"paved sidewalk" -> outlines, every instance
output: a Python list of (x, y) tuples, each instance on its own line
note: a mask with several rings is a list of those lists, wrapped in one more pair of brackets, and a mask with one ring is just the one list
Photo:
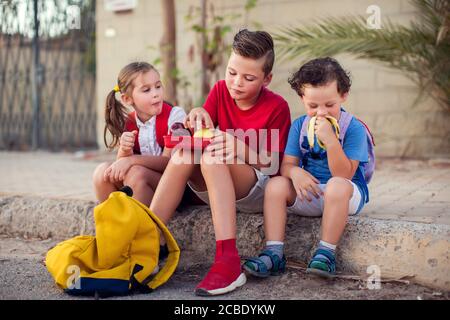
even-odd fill
[[(407, 160), (379, 159), (373, 179), (369, 186), (371, 200), (360, 215), (373, 218), (417, 222), (431, 224), (443, 224), (450, 225), (450, 159), (425, 161)], [(50, 198), (62, 198), (86, 200), (95, 200), (92, 184), (92, 174), (96, 166), (102, 161), (111, 161), (115, 157), (111, 154), (98, 152), (92, 153), (4, 152), (0, 152), (0, 176), (2, 180), (0, 187), (0, 194), (14, 194), (40, 196)]]
[[(450, 160), (418, 161), (404, 161), (388, 159), (379, 159), (376, 172), (370, 186), (371, 200), (359, 217), (350, 217), (339, 246), (338, 255), (341, 262), (339, 272), (363, 276), (367, 274), (367, 267), (374, 265), (379, 267), (384, 277), (410, 277), (415, 283), (450, 292), (450, 183)], [(10, 237), (23, 237), (27, 239), (50, 239), (56, 241), (82, 234), (94, 234), (93, 210), (95, 202), (91, 176), (95, 168), (101, 161), (114, 160), (113, 154), (101, 153), (58, 153), (38, 152), (34, 153), (0, 152), (0, 175), (3, 182), (0, 186), (0, 235), (7, 238), (0, 240), (0, 245)], [(214, 232), (209, 208), (204, 207), (187, 207), (177, 214), (168, 226), (182, 247), (182, 264), (189, 267), (200, 261), (207, 264), (214, 255)], [(320, 232), (320, 220), (290, 215), (287, 222), (286, 239), (286, 254), (290, 260), (306, 263), (311, 255)], [(257, 252), (264, 241), (263, 218), (261, 214), (239, 214), (237, 218), (239, 227), (237, 235), (241, 256), (251, 256)]]

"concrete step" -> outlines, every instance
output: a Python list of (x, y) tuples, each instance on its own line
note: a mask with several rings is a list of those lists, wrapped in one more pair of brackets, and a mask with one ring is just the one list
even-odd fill
[[(416, 283), (441, 290), (450, 291), (450, 226), (446, 225), (376, 219), (362, 217), (351, 217), (337, 250), (338, 271), (367, 277), (378, 270), (382, 278), (407, 278)], [(0, 234), (4, 235), (46, 239), (50, 238), (63, 240), (81, 234), (95, 234), (93, 218), (94, 201), (43, 198), (30, 196), (18, 196), (0, 195)], [(212, 262), (214, 255), (214, 232), (209, 208), (204, 206), (185, 208), (167, 225), (182, 249), (180, 266), (201, 263), (208, 264)], [(318, 241), (321, 219), (309, 218), (292, 215), (288, 217), (286, 241), (286, 254), (289, 260), (307, 263)], [(241, 256), (251, 256), (257, 254), (264, 244), (263, 214), (247, 214), (239, 213), (237, 218), (238, 224), (238, 246)]]

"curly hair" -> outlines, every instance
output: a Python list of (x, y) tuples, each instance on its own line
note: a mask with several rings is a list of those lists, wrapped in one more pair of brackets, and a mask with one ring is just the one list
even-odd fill
[(305, 85), (310, 85), (314, 87), (322, 86), (336, 80), (338, 93), (342, 95), (350, 91), (351, 81), (349, 72), (345, 71), (337, 61), (329, 56), (324, 58), (318, 58), (309, 61), (300, 67), (300, 69), (291, 76), (288, 81), (294, 91), (301, 97), (304, 95), (304, 89)]

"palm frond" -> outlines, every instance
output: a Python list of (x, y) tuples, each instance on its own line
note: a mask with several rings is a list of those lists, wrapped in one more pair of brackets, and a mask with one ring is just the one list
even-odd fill
[(448, 1), (438, 0), (413, 0), (414, 5), (420, 10), (420, 20), (407, 27), (395, 24), (388, 20), (384, 21), (381, 29), (367, 29), (366, 20), (364, 16), (334, 17), (319, 20), (314, 24), (283, 28), (274, 34), (279, 56), (283, 59), (295, 60), (300, 63), (312, 58), (337, 55), (343, 53), (348, 53), (358, 58), (371, 60), (379, 62), (388, 67), (402, 71), (419, 86), (419, 92), (423, 93), (425, 88), (434, 99), (450, 111), (450, 33), (445, 33), (440, 41), (438, 36), (444, 26), (448, 25), (449, 10)]

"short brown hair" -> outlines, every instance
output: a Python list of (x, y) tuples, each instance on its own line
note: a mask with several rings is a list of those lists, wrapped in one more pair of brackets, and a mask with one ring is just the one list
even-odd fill
[(250, 31), (247, 29), (242, 29), (235, 35), (232, 48), (234, 52), (244, 57), (258, 59), (265, 56), (265, 62), (263, 67), (263, 71), (266, 77), (272, 70), (273, 66), (275, 57), (274, 50), (274, 45), (273, 40), (270, 34), (264, 31)]

